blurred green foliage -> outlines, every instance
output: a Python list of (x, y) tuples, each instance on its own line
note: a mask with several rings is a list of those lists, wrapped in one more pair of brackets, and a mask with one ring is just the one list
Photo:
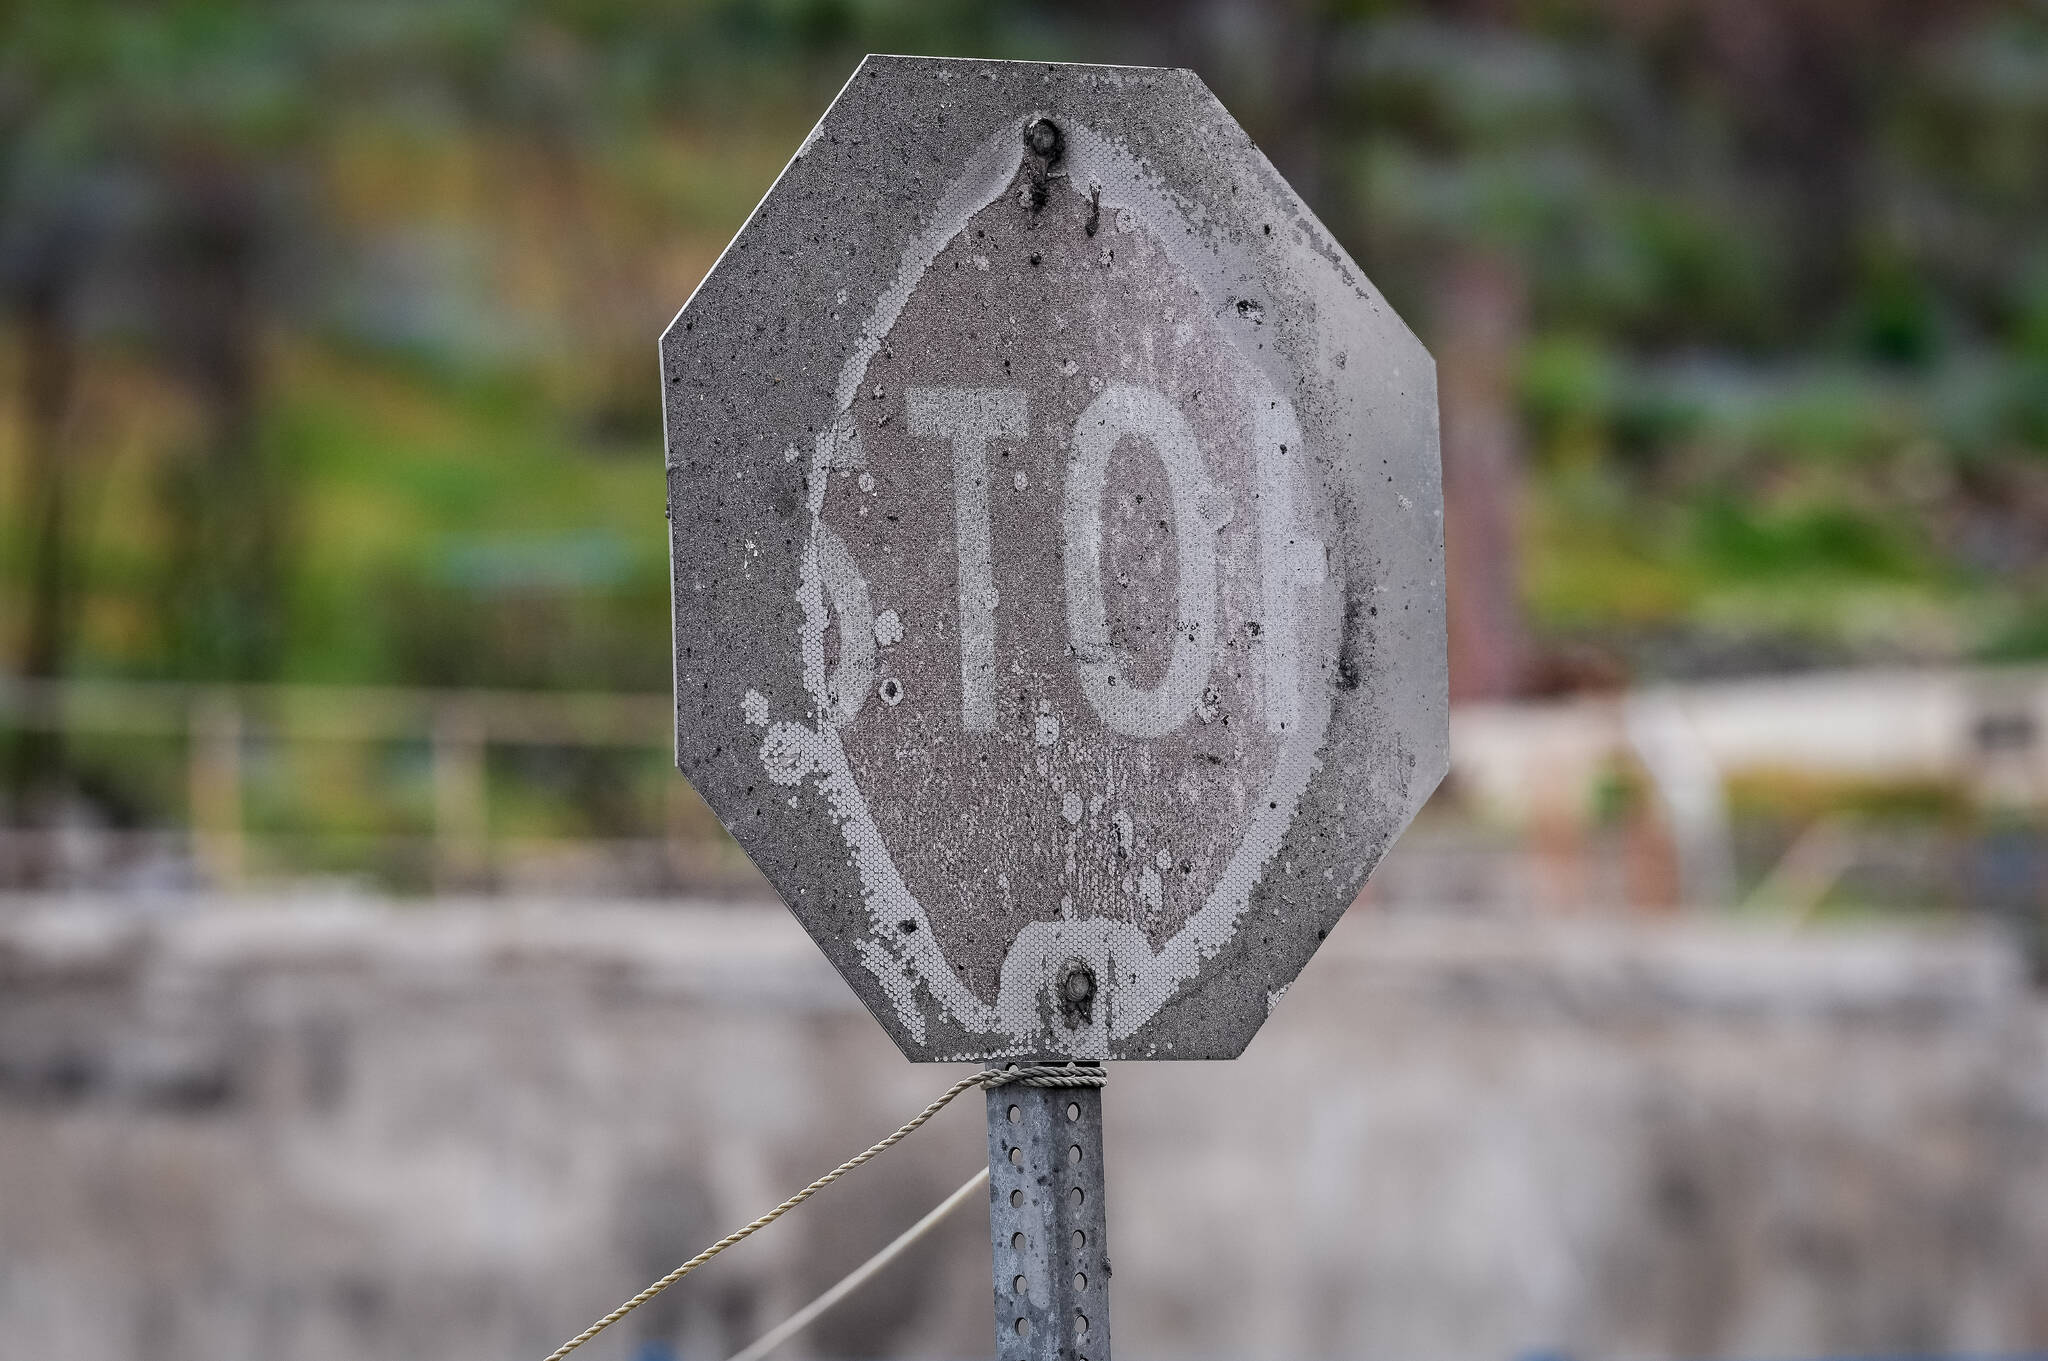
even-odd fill
[(1518, 575), (1538, 646), (1597, 650), (1618, 674), (1670, 674), (1860, 658), (2048, 656), (2048, 11), (2037, 4), (1538, 0), (1480, 6), (1380, 0), (1084, 5), (1057, 0), (714, 0), (654, 8), (608, 0), (359, 0), (347, 4), (16, 0), (0, 20), (0, 267), (10, 304), (0, 336), (0, 640), (24, 669), (136, 676), (660, 689), (668, 673), (659, 399), (651, 342), (864, 50), (1190, 63), (1202, 71), (1419, 330), (1433, 335), (1433, 280), (1460, 251), (1505, 260), (1525, 291), (1515, 349), (1527, 475)]

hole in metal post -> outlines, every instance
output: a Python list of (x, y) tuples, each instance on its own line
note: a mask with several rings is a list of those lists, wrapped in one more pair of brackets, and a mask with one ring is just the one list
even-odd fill
[(1028, 1337), (1030, 1330), (1029, 1318), (1019, 1316), (1014, 1322), (1014, 1331), (1020, 1337)]
[(1083, 1154), (1080, 1146), (1076, 1144), (1069, 1147), (1067, 1159), (1070, 1165), (1076, 1165), (1082, 1161)]
[(1076, 1187), (1070, 1191), (1070, 1202), (1076, 1208), (1081, 1207), (1085, 1200), (1085, 1194), (1082, 1188)]
[(1013, 1234), (1011, 1241), (1011, 1246), (1013, 1250), (1021, 1253), (1025, 1250), (1026, 1244), (1026, 1237), (1021, 1231)]
[(1014, 1277), (1013, 1284), (1013, 1292), (1020, 1295), (1026, 1293), (1027, 1287), (1027, 1279), (1024, 1275), (1020, 1274)]
[(1069, 1121), (1073, 1122), (1078, 1120), (1080, 1113), (1079, 1103), (1069, 1102), (1066, 1108), (1066, 1114)]
[(1012, 1190), (1010, 1197), (1010, 1203), (1013, 1208), (1021, 1207), (1024, 1203), (1024, 1194), (1022, 1190)]
[[(1078, 1250), (1085, 1246), (1086, 1240), (1085, 1232), (1077, 1229), (1072, 1233), (1072, 1246)], [(1016, 1239), (1021, 1241), (1023, 1235), (1019, 1234)]]
[(1007, 1116), (1008, 1120), (1012, 1123), (1017, 1123), (1021, 1121), (1021, 1107), (1017, 1105), (1013, 1104), (1008, 1107)]
[(1087, 1278), (1085, 1273), (1076, 1272), (1073, 1279), (1074, 1287), (1076, 1291), (1085, 1291), (1087, 1284)]
[(1013, 1165), (1022, 1166), (1023, 1158), (1021, 1147), (1013, 1146), (1009, 1151), (1008, 1158)]
[(1078, 1339), (1086, 1336), (1089, 1330), (1089, 1320), (1086, 1315), (1076, 1311), (1075, 1335)]

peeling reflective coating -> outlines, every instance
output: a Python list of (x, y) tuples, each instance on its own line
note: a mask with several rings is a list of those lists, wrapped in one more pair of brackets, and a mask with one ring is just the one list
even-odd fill
[(1218, 1057), (1240, 1049), (1444, 767), (1440, 522), (1429, 359), (1193, 76), (1182, 71), (869, 58), (664, 340), (676, 588), (679, 763), (911, 1056)]

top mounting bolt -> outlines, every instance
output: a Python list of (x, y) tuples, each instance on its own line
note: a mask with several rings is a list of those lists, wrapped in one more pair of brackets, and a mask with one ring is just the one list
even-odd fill
[(1063, 135), (1059, 127), (1049, 119), (1039, 117), (1026, 127), (1023, 135), (1026, 148), (1033, 154), (1049, 163), (1057, 161), (1061, 157), (1063, 146)]

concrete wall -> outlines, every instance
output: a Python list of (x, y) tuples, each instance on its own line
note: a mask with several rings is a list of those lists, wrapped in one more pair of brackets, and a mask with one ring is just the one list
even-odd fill
[[(1538, 1348), (1632, 1358), (2048, 1349), (2048, 1012), (1997, 939), (1877, 934), (1788, 938), (1708, 926), (1527, 923), (1353, 914), (1239, 1063), (1117, 1068), (1107, 1097), (1117, 1350), (1132, 1358), (1509, 1358)], [(0, 1356), (75, 1361), (536, 1360), (590, 1318), (901, 1120), (961, 1070), (904, 1065), (779, 910), (102, 906), (17, 903), (0, 908)], [(969, 1097), (901, 1148), (688, 1282), (589, 1351), (592, 1360), (654, 1354), (649, 1341), (715, 1361), (807, 1299), (967, 1176), (981, 1154), (980, 1103)], [(985, 1222), (968, 1210), (789, 1353), (969, 1357), (991, 1352)]]

